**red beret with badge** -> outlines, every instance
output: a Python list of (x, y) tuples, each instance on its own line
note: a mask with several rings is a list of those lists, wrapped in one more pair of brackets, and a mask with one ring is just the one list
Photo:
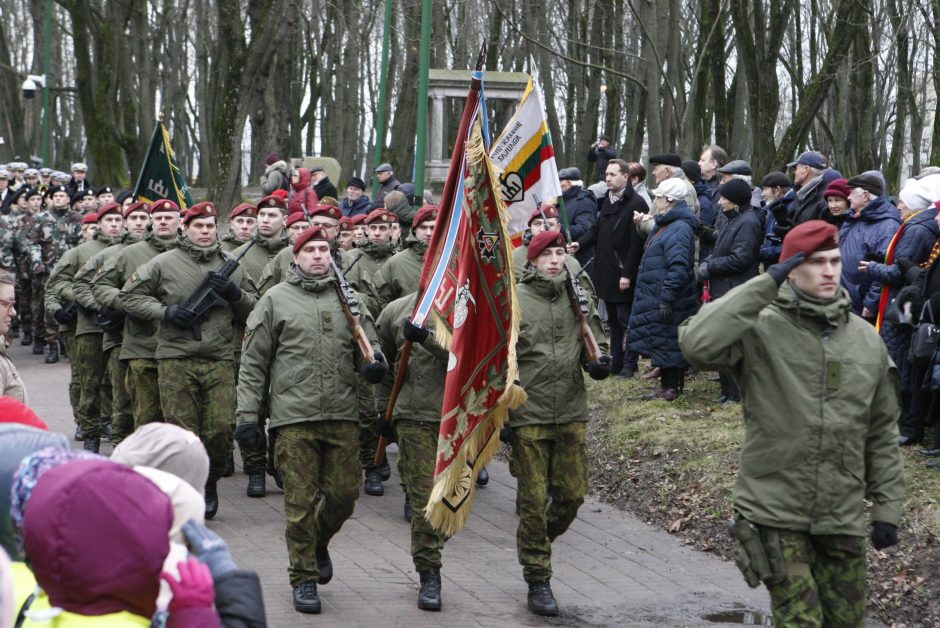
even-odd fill
[(544, 250), (550, 247), (564, 247), (566, 243), (565, 237), (562, 233), (553, 231), (543, 231), (533, 237), (529, 244), (527, 252), (527, 258), (530, 262), (535, 260)]
[(163, 199), (155, 202), (150, 206), (150, 212), (151, 214), (163, 212), (180, 213), (181, 211), (178, 205), (174, 201), (167, 199)]
[(141, 201), (136, 201), (125, 207), (123, 211), (123, 216), (125, 219), (131, 214), (138, 211), (141, 211), (148, 214), (150, 213), (150, 206), (147, 202)]
[(313, 240), (320, 240), (328, 242), (331, 242), (326, 229), (321, 226), (311, 226), (304, 230), (296, 239), (292, 249), (294, 254), (299, 253), (303, 246), (307, 243)]
[(242, 203), (234, 207), (229, 218), (234, 218), (241, 216), (256, 218), (257, 216), (257, 208), (250, 203)]
[(559, 212), (558, 208), (552, 205), (544, 205), (541, 209), (537, 208), (531, 213), (527, 224), (530, 226), (533, 220), (542, 218), (542, 214), (544, 214), (545, 219), (555, 218), (555, 219), (559, 218)]
[(340, 219), (339, 225), (340, 231), (354, 231), (354, 223), (350, 217), (345, 216)]
[(189, 208), (182, 220), (183, 224), (187, 225), (193, 220), (205, 218), (217, 218), (218, 214), (216, 207), (212, 202), (202, 202), (196, 204)]
[(286, 226), (289, 227), (297, 223), (302, 221), (307, 223), (307, 220), (303, 212), (292, 212), (288, 217), (286, 222)]
[(337, 220), (338, 221), (342, 218), (342, 214), (339, 208), (323, 204), (319, 204), (309, 211), (311, 218), (317, 216), (321, 216)]
[(394, 214), (384, 209), (375, 209), (367, 215), (364, 221), (366, 225), (377, 224), (390, 224), (398, 221)]
[(413, 223), (413, 227), (417, 227), (424, 222), (432, 221), (436, 221), (439, 210), (439, 205), (424, 205), (419, 209), (414, 218)]
[(271, 208), (276, 208), (286, 212), (288, 211), (288, 203), (285, 197), (272, 194), (261, 199), (258, 204), (258, 209)]
[(97, 211), (96, 222), (101, 222), (99, 221), (109, 214), (114, 214), (119, 216), (123, 215), (122, 209), (123, 209), (121, 205), (115, 202), (111, 202), (106, 205), (102, 208)]

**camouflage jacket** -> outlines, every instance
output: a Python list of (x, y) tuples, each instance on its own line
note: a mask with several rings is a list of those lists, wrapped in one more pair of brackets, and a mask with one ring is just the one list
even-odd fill
[(80, 234), (82, 217), (81, 213), (70, 209), (60, 210), (53, 208), (36, 214), (34, 223), (30, 228), (28, 234), (28, 240), (30, 248), (31, 269), (33, 273), (39, 274), (50, 272), (57, 262), (66, 251), (80, 243)]
[(22, 239), (20, 238), (15, 225), (15, 220), (8, 215), (0, 215), (0, 268), (11, 272), (15, 272), (15, 267), (16, 259), (27, 253), (27, 249)]

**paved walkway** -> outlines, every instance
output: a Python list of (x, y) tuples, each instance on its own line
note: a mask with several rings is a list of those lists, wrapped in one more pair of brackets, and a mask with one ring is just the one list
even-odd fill
[[(682, 546), (677, 539), (590, 497), (569, 531), (554, 543), (552, 586), (562, 612), (558, 619), (544, 620), (529, 614), (525, 605), (527, 591), (515, 553), (514, 481), (503, 463), (492, 464), (490, 485), (479, 492), (468, 527), (445, 545), (443, 574), (443, 612), (427, 613), (416, 609), (418, 580), (411, 561), (409, 528), (402, 516), (403, 495), (394, 473), (382, 498), (361, 495), (353, 515), (330, 546), (335, 572), (333, 581), (320, 589), (324, 612), (319, 616), (303, 616), (293, 610), (286, 570), (287, 556), (283, 535), (283, 499), (271, 480), (267, 498), (250, 500), (245, 495), (246, 476), (239, 472), (220, 483), (220, 513), (209, 526), (225, 538), (241, 566), (258, 571), (263, 583), (269, 626), (284, 627), (327, 625), (375, 627), (398, 626), (519, 626), (550, 625), (604, 626), (717, 626), (703, 617), (712, 613), (768, 610), (768, 598), (765, 589), (749, 589), (734, 565)], [(55, 429), (71, 435), (74, 429), (67, 398), (68, 360), (49, 367), (16, 341), (10, 352), (26, 384), (33, 408)], [(398, 456), (391, 455), (393, 471)]]

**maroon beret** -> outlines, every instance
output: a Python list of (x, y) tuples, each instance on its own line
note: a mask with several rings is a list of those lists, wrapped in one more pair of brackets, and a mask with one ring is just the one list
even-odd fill
[(340, 220), (339, 225), (340, 231), (354, 231), (354, 224), (351, 218), (344, 215)]
[(367, 226), (376, 223), (385, 224), (389, 224), (393, 222), (398, 222), (397, 216), (383, 209), (375, 209), (367, 215), (364, 222)]
[(325, 228), (321, 226), (311, 226), (304, 230), (296, 239), (292, 250), (295, 255), (300, 251), (305, 244), (313, 240), (331, 241)]
[(181, 211), (178, 205), (174, 201), (166, 199), (155, 201), (150, 207), (150, 213), (171, 212), (181, 213)]
[(365, 214), (357, 214), (356, 216), (350, 217), (350, 222), (354, 227), (359, 225), (365, 222), (367, 215)]
[(565, 246), (566, 242), (564, 234), (553, 231), (543, 231), (533, 237), (529, 244), (527, 252), (527, 260), (533, 261), (547, 248), (555, 246)]
[(818, 251), (838, 248), (838, 230), (833, 224), (820, 220), (810, 220), (791, 229), (784, 239), (779, 261), (783, 262), (799, 252), (805, 253), (807, 257)]
[(239, 216), (257, 217), (257, 208), (253, 205), (249, 203), (241, 203), (231, 210), (230, 218), (235, 218)]
[(536, 219), (542, 218), (542, 214), (543, 212), (546, 219), (553, 218), (559, 218), (559, 212), (557, 207), (550, 205), (544, 205), (541, 209), (537, 208), (531, 213), (527, 224), (531, 225), (532, 221)]
[(217, 218), (218, 214), (217, 210), (213, 203), (209, 202), (202, 202), (196, 204), (189, 208), (182, 220), (184, 225), (188, 225), (192, 220), (211, 217)]
[(440, 209), (438, 205), (423, 205), (418, 211), (415, 216), (412, 224), (415, 229), (424, 222), (432, 221), (436, 221)]
[(342, 217), (342, 214), (338, 207), (333, 207), (335, 206), (320, 203), (313, 208), (309, 213), (311, 218), (318, 215), (338, 220)]
[(149, 214), (150, 212), (150, 205), (143, 201), (137, 201), (127, 206), (123, 211), (123, 216), (125, 219), (132, 213), (138, 211), (142, 211)]
[(277, 195), (270, 195), (261, 199), (258, 204), (258, 209), (267, 208), (277, 208), (285, 212), (288, 210), (288, 203), (286, 199)]
[(97, 211), (96, 217), (97, 215), (96, 221), (100, 221), (102, 218), (108, 214), (115, 214), (119, 216), (123, 215), (123, 209), (121, 205), (113, 201)]
[(82, 224), (96, 224), (98, 220), (97, 213), (93, 212), (88, 212), (90, 213), (85, 214), (82, 220)]
[(298, 222), (302, 221), (306, 222), (306, 218), (303, 212), (292, 212), (288, 217), (286, 222), (286, 226), (290, 227)]

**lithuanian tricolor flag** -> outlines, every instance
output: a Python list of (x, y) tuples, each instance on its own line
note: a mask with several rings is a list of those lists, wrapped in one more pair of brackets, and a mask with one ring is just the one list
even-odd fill
[(525, 93), (516, 112), (492, 147), (490, 156), (493, 163), (500, 172), (500, 189), (510, 214), (509, 231), (514, 237), (525, 230), (529, 217), (537, 203), (560, 197), (562, 193), (560, 186), (552, 141), (541, 91), (530, 77)]

